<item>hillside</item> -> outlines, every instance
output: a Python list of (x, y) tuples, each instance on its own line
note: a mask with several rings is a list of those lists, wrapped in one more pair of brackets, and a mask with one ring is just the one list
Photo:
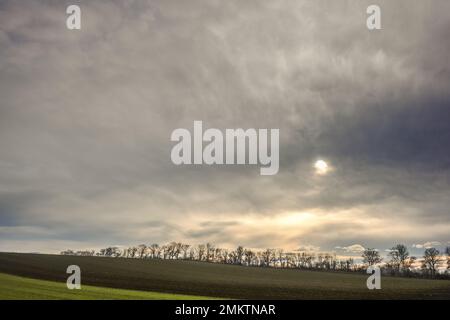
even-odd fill
[(68, 256), (36, 254), (0, 253), (0, 272), (38, 279), (65, 282), (68, 276), (65, 272), (68, 265), (76, 264), (81, 268), (82, 284), (95, 286), (178, 294), (244, 299), (408, 299), (450, 299), (450, 281), (382, 277), (382, 290), (368, 290), (366, 286), (367, 276), (360, 274), (339, 273), (248, 267), (176, 260), (148, 260), (116, 258)]

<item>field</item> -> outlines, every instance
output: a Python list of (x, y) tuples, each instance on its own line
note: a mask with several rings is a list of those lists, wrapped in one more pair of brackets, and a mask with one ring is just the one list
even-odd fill
[(5, 300), (10, 299), (15, 300), (20, 299), (59, 300), (63, 299), (78, 300), (101, 300), (105, 299), (112, 300), (127, 300), (125, 299), (139, 300), (143, 299), (148, 300), (185, 300), (208, 299), (207, 297), (151, 292), (133, 290), (117, 289), (83, 285), (81, 290), (68, 290), (64, 282), (48, 281), (21, 277), (0, 273), (0, 299)]
[[(135, 298), (173, 298), (160, 293), (243, 299), (450, 299), (450, 280), (434, 280), (382, 277), (381, 290), (368, 290), (366, 286), (367, 275), (359, 274), (340, 273), (248, 267), (187, 261), (146, 260), (98, 257), (86, 257), (32, 254), (0, 253), (0, 273), (8, 274), (42, 280), (56, 281), (61, 288), (60, 298), (72, 298), (65, 288), (65, 282), (68, 276), (65, 272), (68, 265), (78, 265), (81, 269), (82, 292), (86, 289), (86, 298), (114, 298), (121, 295)], [(20, 288), (22, 284), (32, 286), (31, 292), (45, 291), (46, 287), (27, 279), (14, 279), (4, 282), (6, 275), (1, 275), (0, 297), (5, 298), (12, 289), (11, 286)], [(111, 288), (144, 291), (151, 292), (113, 291), (105, 288)], [(51, 293), (50, 297), (57, 298), (59, 293)], [(29, 298), (25, 291), (23, 298)], [(13, 297), (20, 297), (20, 292)], [(103, 288), (90, 288), (95, 286)], [(80, 296), (75, 298), (85, 298)]]

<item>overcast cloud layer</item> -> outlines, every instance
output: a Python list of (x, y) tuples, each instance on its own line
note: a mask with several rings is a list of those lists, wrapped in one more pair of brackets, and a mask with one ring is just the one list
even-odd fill
[[(318, 248), (348, 254), (368, 245), (383, 250), (401, 241), (419, 253), (430, 242), (444, 246), (450, 241), (450, 39), (450, 2), (446, 0), (422, 1), (376, 1), (382, 8), (382, 30), (370, 32), (366, 27), (366, 7), (375, 1), (237, 1), (0, 1), (0, 251), (54, 251), (170, 241), (212, 242), (220, 246)], [(258, 166), (174, 166), (170, 160), (170, 133), (178, 127), (192, 129), (194, 120), (202, 120), (206, 128), (280, 128), (280, 172), (274, 176), (260, 176)], [(82, 31), (70, 31), (65, 28), (66, 5), (79, 2), (82, 12)], [(326, 175), (316, 175), (312, 164), (319, 158), (328, 162), (332, 170)]]

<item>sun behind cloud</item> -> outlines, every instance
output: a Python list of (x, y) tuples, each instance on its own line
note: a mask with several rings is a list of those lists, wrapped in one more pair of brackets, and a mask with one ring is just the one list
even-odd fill
[(316, 174), (320, 175), (324, 175), (328, 173), (330, 169), (328, 164), (323, 160), (317, 160), (314, 165), (315, 170)]

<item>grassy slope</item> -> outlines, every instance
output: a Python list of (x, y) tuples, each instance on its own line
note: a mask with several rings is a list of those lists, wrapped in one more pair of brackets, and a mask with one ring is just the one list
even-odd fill
[(84, 257), (30, 254), (0, 253), (0, 272), (48, 280), (66, 281), (67, 275), (65, 271), (69, 264), (79, 265), (82, 271), (82, 285), (92, 285), (108, 287), (194, 295), (250, 299), (337, 299), (404, 299), (408, 298), (423, 299), (450, 299), (450, 281), (382, 277), (382, 290), (368, 290), (366, 286), (367, 276), (358, 274), (338, 273), (246, 267), (185, 261), (146, 260), (98, 257)]
[(111, 300), (122, 299), (120, 300), (129, 299), (138, 300), (142, 299), (151, 300), (182, 300), (207, 299), (206, 297), (160, 293), (131, 290), (107, 288), (92, 286), (82, 285), (81, 290), (71, 290), (67, 289), (66, 284), (61, 282), (47, 281), (21, 277), (0, 273), (0, 300), (32, 299), (47, 300), (53, 299), (94, 300), (106, 299)]

